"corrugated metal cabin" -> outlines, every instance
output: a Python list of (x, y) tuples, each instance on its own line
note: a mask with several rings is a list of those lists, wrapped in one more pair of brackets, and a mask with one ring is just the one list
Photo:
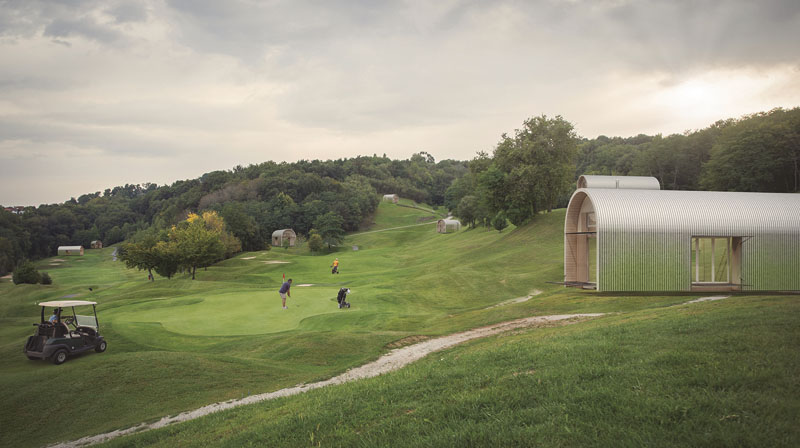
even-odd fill
[(84, 246), (59, 246), (57, 250), (58, 255), (69, 256), (84, 256)]
[(383, 201), (389, 201), (393, 203), (398, 203), (399, 199), (399, 196), (396, 194), (386, 194), (384, 195), (383, 196)]
[[(595, 179), (603, 176), (581, 176), (587, 180), (572, 196), (567, 209), (564, 240), (565, 284), (604, 291), (800, 291), (800, 194), (790, 194), (689, 191), (662, 191), (651, 187), (656, 180), (630, 182), (623, 177), (607, 176), (611, 179)], [(649, 189), (640, 188), (649, 184)]]
[(272, 237), (272, 245), (275, 246), (282, 247), (285, 241), (288, 241), (288, 246), (293, 247), (295, 246), (297, 236), (295, 232), (291, 229), (281, 229), (273, 232)]
[(450, 233), (458, 231), (461, 227), (461, 223), (457, 220), (447, 219), (442, 219), (437, 221), (437, 233)]

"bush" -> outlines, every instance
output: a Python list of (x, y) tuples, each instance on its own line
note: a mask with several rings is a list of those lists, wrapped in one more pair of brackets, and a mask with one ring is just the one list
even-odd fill
[(492, 223), (493, 227), (500, 232), (508, 226), (507, 219), (506, 215), (501, 211), (493, 218)]
[(324, 245), (322, 238), (319, 234), (312, 230), (308, 241), (308, 245), (311, 252), (317, 252), (323, 249)]
[(49, 285), (52, 284), (52, 279), (49, 275), (48, 273), (44, 272), (42, 273), (41, 274), (41, 284), (45, 285)]
[(41, 280), (41, 275), (35, 267), (30, 261), (24, 261), (13, 272), (12, 280), (14, 284), (19, 284), (23, 283), (32, 284), (38, 284)]

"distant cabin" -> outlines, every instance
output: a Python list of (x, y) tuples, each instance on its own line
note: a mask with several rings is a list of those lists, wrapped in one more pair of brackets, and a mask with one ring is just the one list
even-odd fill
[(91, 243), (90, 247), (93, 249), (102, 249), (103, 247), (102, 241), (98, 240), (92, 240)]
[(62, 256), (84, 256), (84, 246), (59, 246), (57, 251), (58, 255)]
[(272, 245), (274, 246), (283, 247), (284, 241), (288, 241), (288, 245), (291, 247), (295, 246), (297, 236), (295, 232), (291, 229), (283, 229), (277, 230), (272, 234)]
[(383, 196), (383, 201), (389, 201), (393, 203), (398, 203), (399, 199), (399, 196), (396, 194), (386, 194), (384, 195)]
[(437, 233), (450, 233), (458, 231), (461, 227), (461, 223), (457, 220), (446, 219), (442, 219), (437, 221)]

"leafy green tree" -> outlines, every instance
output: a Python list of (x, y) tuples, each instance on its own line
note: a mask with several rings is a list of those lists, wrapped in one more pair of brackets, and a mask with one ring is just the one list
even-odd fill
[(154, 249), (158, 241), (153, 235), (148, 235), (140, 241), (133, 243), (124, 243), (120, 246), (117, 254), (119, 259), (125, 263), (128, 268), (136, 268), (140, 270), (146, 270), (148, 273), (148, 278), (153, 280), (152, 271), (159, 263), (158, 255)]
[(153, 268), (160, 275), (169, 279), (176, 274), (182, 263), (182, 257), (176, 242), (172, 241), (158, 241), (153, 249), (153, 253), (156, 263)]
[(51, 285), (53, 282), (51, 276), (46, 272), (42, 272), (41, 275), (41, 284), (46, 285)]
[(712, 148), (710, 161), (704, 166), (702, 184), (705, 189), (728, 191), (784, 192), (800, 192), (800, 107), (787, 111), (778, 109), (762, 114), (753, 115), (728, 126), (721, 131), (719, 138)]
[(462, 198), (457, 208), (456, 215), (460, 219), (462, 223), (467, 225), (470, 227), (475, 227), (475, 223), (479, 219), (480, 213), (479, 198), (473, 195), (469, 195)]
[(225, 248), (218, 232), (207, 228), (202, 218), (194, 214), (190, 214), (189, 218), (178, 226), (174, 226), (169, 232), (169, 239), (175, 243), (183, 265), (190, 269), (193, 281), (196, 277), (196, 267), (206, 267), (224, 258)]
[(30, 261), (24, 261), (13, 271), (12, 280), (15, 285), (20, 284), (38, 284), (41, 280), (41, 276), (39, 272)]
[(324, 243), (321, 235), (312, 229), (308, 240), (308, 245), (311, 252), (317, 252), (321, 251), (324, 246)]
[(492, 224), (493, 228), (500, 232), (508, 226), (507, 218), (503, 212), (498, 212), (492, 220)]
[(329, 250), (332, 245), (338, 245), (343, 241), (345, 232), (342, 227), (344, 222), (343, 218), (335, 212), (329, 212), (321, 216), (314, 222), (314, 227), (317, 231), (326, 245), (327, 243)]
[[(494, 162), (506, 177), (502, 189), (505, 193), (504, 209), (515, 211), (507, 214), (514, 224), (519, 225), (532, 218), (540, 210), (551, 211), (570, 188), (573, 179), (578, 140), (572, 125), (560, 116), (550, 119), (543, 115), (526, 120), (522, 129), (517, 129), (513, 138), (503, 134), (494, 152)], [(493, 194), (503, 196), (495, 187)]]

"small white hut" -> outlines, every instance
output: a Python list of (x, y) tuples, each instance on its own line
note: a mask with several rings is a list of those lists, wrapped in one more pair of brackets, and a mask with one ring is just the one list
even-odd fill
[(461, 227), (461, 223), (457, 220), (447, 219), (442, 219), (437, 221), (437, 233), (450, 233), (458, 231)]
[(389, 201), (393, 203), (398, 203), (399, 199), (399, 196), (396, 194), (384, 194), (383, 197), (383, 201)]
[(288, 244), (291, 248), (295, 246), (297, 236), (295, 232), (291, 229), (281, 229), (273, 232), (272, 237), (272, 245), (275, 246), (282, 247), (285, 241), (288, 241)]
[(101, 240), (92, 240), (90, 246), (93, 249), (102, 249), (103, 247), (103, 245)]
[(84, 246), (59, 246), (57, 251), (58, 255), (62, 256), (84, 256)]

